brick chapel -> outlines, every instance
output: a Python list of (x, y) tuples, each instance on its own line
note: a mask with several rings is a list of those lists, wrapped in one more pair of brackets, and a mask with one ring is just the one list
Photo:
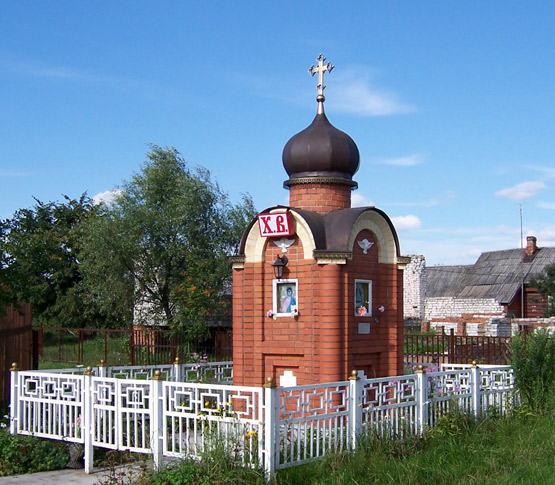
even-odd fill
[(359, 167), (359, 150), (352, 137), (331, 125), (324, 111), (324, 74), (334, 67), (320, 54), (317, 66), (312, 66), (309, 73), (318, 75), (317, 115), (310, 125), (287, 142), (282, 155), (283, 165), (289, 178), (283, 184), (289, 191), (289, 205), (269, 207), (253, 219), (243, 235), (237, 255), (231, 258), (233, 269), (233, 343), (234, 385), (260, 386), (271, 376), (278, 385), (298, 385), (345, 380), (353, 370), (363, 371), (369, 378), (403, 374), (403, 264), (396, 232), (390, 218), (382, 211), (374, 207), (351, 208), (351, 191), (359, 186), (353, 178)]

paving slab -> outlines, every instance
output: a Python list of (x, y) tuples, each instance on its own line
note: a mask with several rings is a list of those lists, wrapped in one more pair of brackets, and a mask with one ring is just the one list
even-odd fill
[[(83, 470), (65, 469), (63, 470), (41, 472), (30, 474), (15, 475), (4, 477), (0, 477), (0, 485), (93, 485), (102, 483), (102, 479), (107, 476), (109, 472), (105, 469), (99, 469), (90, 474), (86, 474)], [(129, 467), (117, 467), (124, 469)]]

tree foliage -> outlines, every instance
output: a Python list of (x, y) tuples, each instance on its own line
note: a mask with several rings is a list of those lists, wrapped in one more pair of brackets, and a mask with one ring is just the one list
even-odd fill
[(0, 283), (1, 303), (6, 304), (31, 303), (35, 321), (45, 321), (52, 324), (65, 325), (77, 322), (81, 325), (87, 320), (94, 320), (97, 316), (95, 311), (85, 306), (82, 292), (78, 256), (80, 249), (80, 231), (81, 223), (97, 216), (97, 207), (84, 193), (78, 200), (64, 196), (64, 202), (54, 202), (44, 203), (38, 200), (33, 208), (17, 210), (11, 219), (0, 221)]
[(534, 276), (531, 280), (530, 285), (537, 288), (539, 292), (547, 302), (545, 312), (545, 316), (548, 317), (555, 316), (555, 263), (545, 267), (543, 272)]
[(178, 291), (180, 286), (203, 288), (212, 295), (220, 295), (230, 277), (228, 257), (235, 252), (244, 228), (255, 212), (251, 199), (246, 195), (241, 203), (232, 206), (227, 196), (204, 168), (189, 168), (177, 150), (152, 146), (144, 166), (123, 188), (116, 201), (86, 227), (82, 255), (82, 267), (88, 295), (102, 305), (104, 311), (124, 316), (125, 311), (133, 306), (140, 311), (135, 311), (135, 318), (146, 323), (162, 323), (177, 328), (189, 328), (192, 321), (204, 321), (204, 310), (211, 312), (209, 301), (191, 304)]

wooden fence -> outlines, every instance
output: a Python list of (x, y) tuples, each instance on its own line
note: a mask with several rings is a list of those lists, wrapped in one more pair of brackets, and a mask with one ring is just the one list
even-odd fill
[(13, 305), (0, 310), (0, 402), (6, 402), (9, 400), (10, 386), (10, 367), (13, 362), (17, 362), (20, 368), (25, 370), (34, 368), (33, 363), (33, 338), (31, 322), (32, 316), (31, 306), (28, 304), (20, 304), (17, 310)]
[(450, 334), (404, 334), (404, 360), (406, 365), (429, 364), (469, 364), (475, 361), (480, 364), (497, 365), (505, 365), (510, 363), (510, 345), (511, 337), (463, 336), (455, 335), (452, 328)]

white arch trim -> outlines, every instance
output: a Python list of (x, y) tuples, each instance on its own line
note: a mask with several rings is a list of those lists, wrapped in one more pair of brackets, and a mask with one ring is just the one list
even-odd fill
[(388, 222), (380, 213), (369, 210), (364, 212), (358, 217), (353, 226), (349, 238), (348, 248), (352, 253), (356, 237), (361, 231), (366, 229), (372, 232), (375, 236), (377, 240), (378, 250), (378, 260), (380, 263), (393, 264), (397, 264), (397, 250), (396, 239)]
[[(251, 228), (248, 234), (245, 245), (245, 262), (251, 263), (264, 262), (264, 253), (268, 238), (260, 236), (259, 224), (257, 220)], [(316, 248), (314, 239), (308, 223), (297, 213), (293, 210), (291, 212), (293, 216), (296, 236), (300, 239), (303, 249), (303, 255), (304, 259), (312, 259), (314, 249)], [(270, 211), (270, 213), (279, 212), (283, 212), (284, 208), (277, 208)]]

